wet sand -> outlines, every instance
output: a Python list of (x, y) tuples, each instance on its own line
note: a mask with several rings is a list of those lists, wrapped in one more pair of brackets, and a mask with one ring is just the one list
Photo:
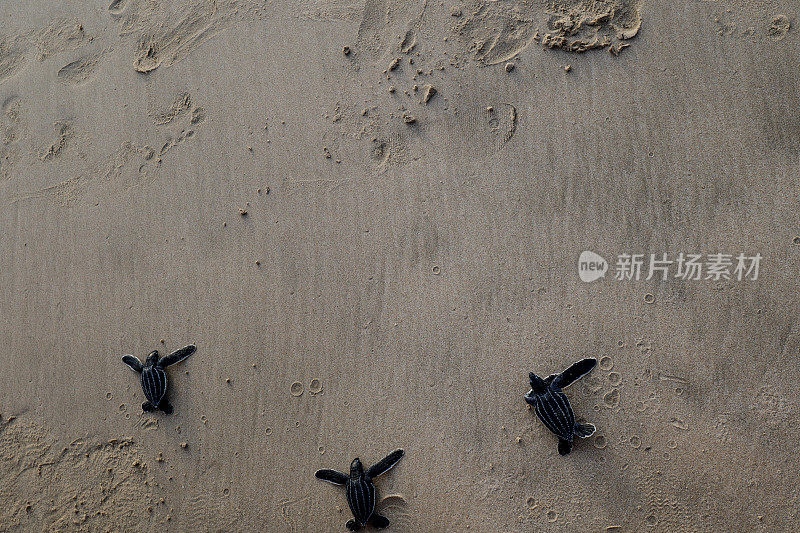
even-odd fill
[[(0, 12), (0, 531), (342, 531), (350, 516), (343, 492), (314, 478), (318, 468), (345, 470), (356, 455), (369, 465), (399, 446), (407, 451), (400, 464), (378, 480), (379, 510), (393, 522), (390, 531), (771, 531), (791, 530), (797, 520), (800, 449), (793, 443), (800, 412), (798, 397), (800, 227), (797, 223), (800, 128), (798, 5), (791, 1), (691, 0), (663, 3), (634, 0), (481, 1), (314, 0), (273, 3), (260, 0), (43, 2), (8, 0)], [(579, 280), (576, 261), (584, 249), (601, 254), (760, 253), (763, 257), (758, 280)], [(599, 428), (565, 457), (524, 401), (530, 370), (546, 376), (585, 356), (599, 358), (596, 370), (566, 391), (578, 416)], [(168, 370), (174, 415), (142, 413), (139, 378), (120, 361), (123, 354), (168, 353), (193, 341), (198, 353)]]

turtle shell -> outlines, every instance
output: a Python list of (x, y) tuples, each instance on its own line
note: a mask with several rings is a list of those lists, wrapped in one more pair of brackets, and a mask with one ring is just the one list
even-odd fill
[(373, 482), (366, 476), (363, 475), (356, 479), (350, 478), (346, 484), (346, 495), (349, 506), (356, 522), (361, 526), (365, 526), (374, 511), (375, 505), (375, 488)]
[(565, 394), (558, 388), (551, 386), (542, 393), (534, 395), (535, 403), (535, 413), (544, 425), (552, 432), (562, 439), (572, 443), (574, 437), (575, 419), (574, 414), (569, 401)]
[(158, 407), (166, 392), (167, 388), (167, 377), (165, 371), (157, 365), (148, 365), (143, 370), (141, 374), (141, 383), (144, 394), (146, 398), (154, 407)]

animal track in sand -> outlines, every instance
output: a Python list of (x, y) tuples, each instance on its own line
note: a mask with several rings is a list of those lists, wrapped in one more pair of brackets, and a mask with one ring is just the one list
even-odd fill
[(315, 20), (331, 22), (336, 21), (342, 21), (352, 23), (358, 23), (363, 13), (363, 6), (360, 1), (348, 0), (312, 0), (303, 4), (311, 5), (296, 16), (302, 20)]
[(783, 395), (773, 387), (767, 386), (763, 386), (755, 393), (750, 409), (760, 414), (769, 427), (784, 427), (789, 424), (793, 413), (796, 411), (797, 402)]
[(56, 73), (59, 81), (70, 84), (77, 84), (87, 81), (96, 71), (102, 58), (106, 53), (104, 51), (84, 56), (65, 65)]
[(428, 0), (365, 0), (358, 32), (357, 49), (364, 56), (374, 60), (396, 52), (409, 53), (416, 44), (416, 37), (428, 4)]
[(277, 506), (279, 512), (287, 527), (289, 532), (295, 532), (306, 531), (301, 524), (306, 524), (309, 514), (312, 502), (310, 497), (305, 497), (293, 499), (287, 498), (280, 501)]
[(82, 24), (76, 20), (72, 19), (59, 18), (54, 20), (47, 26), (24, 33), (0, 39), (0, 84), (23, 69), (28, 58), (32, 55), (35, 49), (38, 61), (44, 61), (47, 57), (62, 51), (75, 48), (88, 42), (90, 38), (85, 32)]
[(54, 128), (58, 137), (57, 141), (53, 143), (50, 147), (42, 151), (41, 155), (39, 156), (42, 161), (46, 161), (54, 158), (60, 155), (67, 146), (69, 139), (73, 137), (74, 133), (71, 120), (62, 120), (54, 123)]
[(603, 397), (603, 401), (604, 405), (608, 408), (615, 408), (619, 405), (620, 399), (619, 389), (613, 389), (606, 393)]
[(62, 51), (76, 48), (88, 42), (91, 38), (85, 31), (82, 23), (75, 19), (58, 18), (54, 20), (46, 27), (42, 30), (34, 32), (32, 39), (38, 51), (38, 60), (42, 61), (48, 57)]
[(391, 526), (395, 528), (399, 531), (421, 531), (420, 524), (416, 523), (408, 508), (408, 503), (405, 496), (400, 493), (388, 494), (382, 498), (376, 507), (381, 513), (391, 517)]
[[(212, 490), (196, 489), (183, 504), (183, 516), (177, 515), (182, 523), (196, 526), (202, 524), (202, 531), (234, 531), (243, 529), (239, 523), (241, 519), (241, 512), (236, 503), (230, 500), (222, 501), (219, 495)], [(226, 486), (221, 492), (223, 496), (229, 496), (229, 490)]]
[(173, 100), (169, 106), (164, 109), (152, 113), (153, 118), (155, 125), (164, 125), (169, 124), (190, 111), (192, 104), (192, 99), (189, 93), (184, 92), (177, 95)]
[(4, 40), (0, 40), (0, 83), (17, 73), (24, 65), (29, 44), (28, 39), (24, 36), (17, 36)]
[(65, 446), (58, 445), (43, 428), (28, 420), (13, 417), (0, 420), (0, 454), (4, 459), (0, 464), (0, 479), (4, 479), (0, 494), (4, 504), (0, 508), (0, 522), (5, 530), (52, 531), (80, 530), (91, 531), (126, 530), (146, 530), (159, 520), (161, 512), (149, 513), (146, 505), (155, 499), (152, 477), (140, 457), (138, 448), (133, 441), (126, 439), (115, 439), (100, 441), (75, 440)]
[(11, 176), (11, 171), (14, 165), (21, 159), (22, 153), (19, 147), (19, 136), (22, 125), (22, 119), (23, 109), (20, 99), (16, 96), (9, 96), (0, 107), (0, 147), (0, 181), (8, 180)]
[(726, 9), (712, 14), (711, 19), (716, 28), (716, 33), (723, 37), (736, 37), (745, 38), (754, 42), (760, 40), (769, 39), (773, 41), (783, 41), (794, 28), (794, 15), (777, 14), (769, 11), (772, 7), (769, 2), (750, 2), (741, 4), (735, 9)]
[(772, 40), (783, 40), (791, 27), (791, 23), (789, 19), (786, 15), (781, 14), (774, 17), (771, 21), (767, 33)]
[[(199, 107), (192, 111), (192, 119), (188, 119), (187, 113), (182, 112), (167, 124), (161, 125), (166, 127), (168, 133), (158, 152), (149, 145), (140, 146), (128, 141), (124, 142), (114, 151), (98, 163), (93, 168), (85, 169), (83, 173), (68, 178), (60, 182), (10, 199), (11, 204), (24, 200), (39, 198), (47, 198), (57, 200), (62, 206), (67, 206), (86, 195), (88, 191), (110, 187), (115, 189), (126, 190), (140, 183), (153, 181), (158, 174), (158, 170), (167, 154), (195, 135), (195, 130), (189, 126), (199, 127), (203, 122), (207, 112)], [(60, 139), (39, 156), (44, 160), (51, 159), (59, 155), (67, 145), (72, 133), (71, 122), (65, 121), (55, 124)]]
[(447, 126), (457, 131), (459, 139), (467, 146), (474, 150), (479, 157), (485, 157), (504, 148), (516, 133), (519, 117), (516, 106), (509, 103), (504, 102), (491, 105), (465, 104), (463, 108), (455, 109), (452, 115), (445, 115), (446, 120), (451, 121)]
[(533, 42), (540, 43), (543, 47), (581, 53), (593, 49), (605, 48), (615, 55), (629, 45), (628, 41), (637, 35), (641, 25), (641, 10), (642, 0), (611, 0), (600, 2), (593, 0), (517, 0), (506, 2), (495, 2), (491, 3), (472, 1), (466, 17), (455, 29), (477, 61), (485, 65), (491, 65), (505, 62), (515, 57)]
[(121, 14), (124, 10), (126, 6), (127, 0), (112, 0), (107, 10), (113, 15), (117, 15)]
[(162, 66), (167, 67), (185, 58), (201, 45), (229, 27), (236, 20), (263, 11), (264, 2), (257, 0), (202, 0), (188, 4), (179, 5), (173, 8), (168, 3), (151, 0), (114, 0), (109, 4), (108, 11), (112, 18), (119, 26), (120, 36), (139, 35), (133, 67), (139, 73), (149, 73)]
[(501, 110), (495, 110), (491, 107), (492, 111), (487, 110), (488, 116), (488, 124), (492, 132), (496, 135), (500, 145), (504, 144), (511, 140), (516, 131), (518, 117), (516, 107), (508, 103), (501, 103)]

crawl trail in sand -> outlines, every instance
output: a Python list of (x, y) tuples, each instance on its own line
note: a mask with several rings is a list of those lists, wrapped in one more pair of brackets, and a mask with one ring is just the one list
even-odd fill
[(3, 482), (0, 492), (0, 527), (3, 531), (20, 529), (29, 531), (104, 530), (145, 530), (152, 520), (153, 483), (146, 466), (140, 459), (137, 446), (129, 439), (90, 442), (81, 438), (61, 447), (40, 427), (32, 422), (14, 417), (0, 417), (0, 478)]
[(537, 43), (544, 47), (579, 53), (594, 49), (607, 49), (615, 55), (630, 44), (626, 42), (636, 36), (641, 26), (641, 0), (567, 0), (555, 1), (533, 0), (520, 0), (508, 2), (471, 2), (469, 9), (464, 11), (465, 17), (456, 30), (477, 60), (487, 65), (496, 64), (511, 59), (532, 43)]

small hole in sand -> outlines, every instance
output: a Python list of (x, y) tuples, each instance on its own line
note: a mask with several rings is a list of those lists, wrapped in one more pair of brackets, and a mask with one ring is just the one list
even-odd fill
[(612, 358), (608, 356), (603, 356), (605, 357), (601, 357), (598, 363), (600, 368), (603, 370), (611, 370), (613, 367), (613, 362)]
[(303, 388), (304, 388), (302, 383), (298, 381), (295, 382), (290, 385), (290, 394), (293, 396), (298, 397), (302, 395), (303, 393)]
[(617, 389), (613, 389), (606, 393), (603, 398), (603, 401), (606, 407), (611, 408), (617, 407), (619, 403), (620, 399), (619, 391)]
[(649, 293), (648, 293), (644, 295), (644, 299), (645, 303), (652, 304), (655, 302), (655, 297), (653, 294)]

